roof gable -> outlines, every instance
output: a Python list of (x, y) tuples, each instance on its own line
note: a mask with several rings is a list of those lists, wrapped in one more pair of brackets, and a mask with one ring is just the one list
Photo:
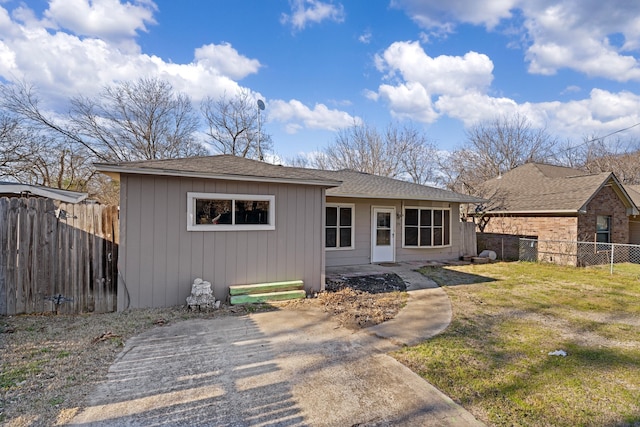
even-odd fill
[(495, 213), (576, 213), (582, 211), (590, 200), (606, 185), (612, 185), (618, 195), (630, 211), (637, 210), (631, 199), (613, 173), (605, 173), (591, 174), (578, 170), (565, 167), (533, 163), (529, 163), (514, 169), (497, 178), (487, 181), (480, 186), (479, 195), (490, 200), (485, 211)]

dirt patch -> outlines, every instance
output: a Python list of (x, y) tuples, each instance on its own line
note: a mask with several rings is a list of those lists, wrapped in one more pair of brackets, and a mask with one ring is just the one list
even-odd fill
[(326, 282), (325, 292), (319, 293), (316, 298), (286, 302), (283, 306), (293, 308), (307, 305), (319, 307), (332, 316), (334, 320), (344, 327), (352, 330), (374, 326), (394, 317), (404, 306), (407, 300), (406, 285), (396, 274), (388, 273), (386, 274), (356, 275), (327, 277)]
[(10, 427), (62, 425), (72, 419), (82, 406), (85, 398), (106, 375), (108, 368), (129, 338), (149, 329), (188, 319), (240, 315), (266, 310), (296, 308), (306, 305), (320, 306), (345, 328), (356, 329), (377, 324), (394, 317), (406, 302), (405, 285), (396, 274), (379, 275), (343, 277), (328, 280), (327, 290), (316, 297), (278, 305), (224, 306), (217, 310), (206, 312), (190, 311), (184, 307), (138, 310), (116, 313), (79, 315), (75, 316), (39, 315), (0, 317), (0, 424)]

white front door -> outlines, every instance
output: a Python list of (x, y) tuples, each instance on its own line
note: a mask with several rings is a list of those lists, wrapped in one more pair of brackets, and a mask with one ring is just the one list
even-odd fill
[(382, 262), (395, 262), (395, 208), (380, 208), (374, 207), (372, 213), (372, 250), (371, 263)]

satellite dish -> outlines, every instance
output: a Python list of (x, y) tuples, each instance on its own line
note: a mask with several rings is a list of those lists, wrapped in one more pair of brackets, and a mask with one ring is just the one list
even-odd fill
[(258, 108), (261, 110), (265, 110), (265, 105), (263, 101), (259, 99), (257, 102)]

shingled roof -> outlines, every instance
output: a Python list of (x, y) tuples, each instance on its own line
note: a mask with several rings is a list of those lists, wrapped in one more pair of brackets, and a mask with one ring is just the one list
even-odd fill
[(463, 203), (482, 203), (483, 199), (433, 187), (385, 177), (350, 170), (324, 171), (317, 170), (313, 172), (326, 177), (330, 177), (342, 181), (342, 185), (327, 190), (327, 196), (358, 198), (398, 199), (415, 200), (426, 200)]
[(200, 178), (268, 182), (294, 183), (309, 185), (319, 185), (327, 187), (327, 196), (362, 198), (424, 200), (465, 203), (481, 203), (482, 199), (437, 188), (350, 170), (330, 171), (283, 166), (227, 155), (213, 156), (114, 163), (95, 163), (97, 170), (116, 178), (121, 174), (135, 174), (196, 177)]
[(486, 213), (576, 213), (584, 210), (587, 204), (598, 192), (604, 185), (611, 185), (631, 211), (637, 211), (633, 202), (613, 173), (604, 173), (592, 174), (571, 168), (535, 163), (528, 163), (512, 170), (501, 176), (483, 183), (480, 188), (479, 195), (490, 200), (486, 208)]
[(230, 155), (218, 155), (214, 156), (193, 157), (177, 159), (152, 160), (116, 163), (96, 163), (95, 167), (99, 171), (116, 178), (122, 173), (133, 174), (194, 177), (199, 178), (268, 182), (293, 183), (309, 185), (317, 185), (329, 187), (340, 185), (339, 181), (318, 176), (300, 168), (290, 168)]
[(640, 209), (640, 185), (624, 185), (624, 187), (627, 192), (637, 207)]

